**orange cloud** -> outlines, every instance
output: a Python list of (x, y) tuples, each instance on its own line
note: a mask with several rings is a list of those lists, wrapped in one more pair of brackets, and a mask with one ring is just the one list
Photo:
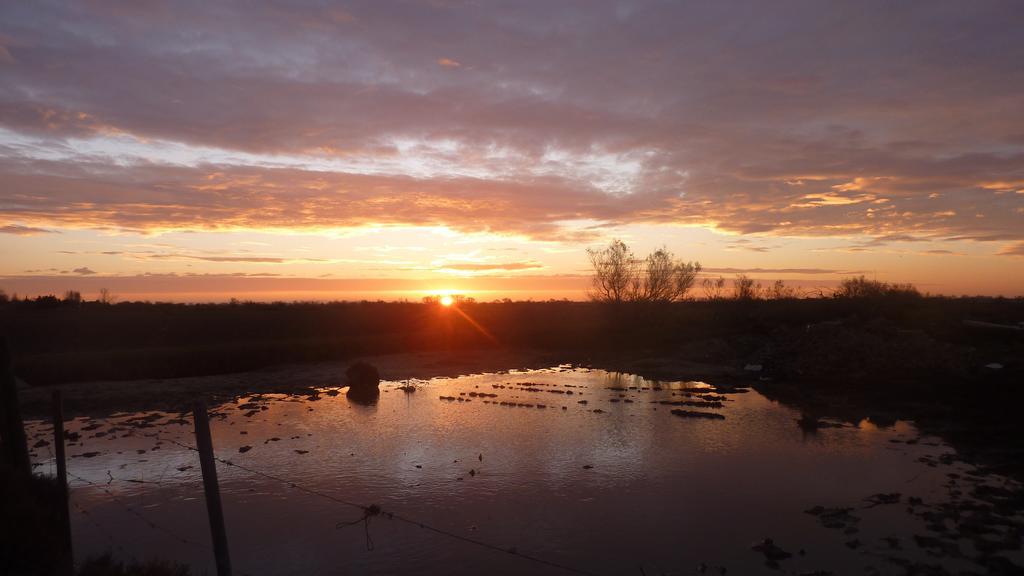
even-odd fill
[(20, 236), (33, 236), (43, 234), (48, 234), (57, 233), (54, 231), (41, 228), (12, 224), (0, 226), (0, 234), (8, 234)]
[(1013, 256), (1020, 257), (1024, 256), (1024, 242), (1016, 242), (1016, 243), (1005, 245), (997, 252), (998, 255), (1007, 256)]
[(520, 262), (492, 263), (450, 263), (439, 266), (438, 270), (448, 270), (468, 272), (518, 271), (545, 268), (542, 263), (534, 261), (522, 261)]

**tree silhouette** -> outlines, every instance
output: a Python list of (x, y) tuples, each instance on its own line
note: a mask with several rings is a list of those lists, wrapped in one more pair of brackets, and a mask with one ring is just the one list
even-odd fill
[(759, 297), (761, 290), (761, 285), (744, 274), (740, 274), (733, 280), (733, 297), (737, 300), (753, 300)]
[(593, 286), (590, 296), (592, 300), (609, 303), (636, 302), (671, 302), (684, 299), (694, 284), (701, 267), (700, 262), (686, 262), (678, 259), (665, 246), (656, 250), (640, 261), (622, 240), (614, 239), (606, 249), (597, 250), (587, 249), (594, 271)]

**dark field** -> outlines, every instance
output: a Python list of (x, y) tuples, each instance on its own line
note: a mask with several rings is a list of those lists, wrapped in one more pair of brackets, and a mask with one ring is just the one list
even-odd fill
[(979, 328), (964, 321), (978, 321), (1008, 325), (1024, 321), (1024, 299), (899, 297), (875, 299), (727, 300), (619, 307), (579, 302), (464, 303), (452, 310), (432, 304), (383, 302), (201, 305), (133, 303), (106, 305), (97, 303), (23, 302), (0, 304), (0, 333), (8, 338), (19, 377), (34, 385), (81, 381), (179, 377), (235, 372), (288, 363), (350, 359), (362, 356), (407, 352), (513, 349), (543, 350), (583, 359), (636, 359), (642, 356), (665, 356), (688, 361), (730, 365), (763, 364), (764, 374), (792, 380), (855, 380), (875, 376), (905, 380), (956, 380), (997, 376), (983, 366), (995, 362), (1004, 366), (999, 375), (1019, 374), (1024, 347), (1021, 330)]

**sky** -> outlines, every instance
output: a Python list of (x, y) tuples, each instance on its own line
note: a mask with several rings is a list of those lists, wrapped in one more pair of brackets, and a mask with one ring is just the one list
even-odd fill
[(88, 299), (105, 287), (123, 299), (195, 301), (230, 299), (415, 299), (445, 290), (483, 298), (585, 298), (589, 269), (586, 251), (621, 237), (640, 255), (662, 246), (704, 266), (705, 277), (747, 275), (820, 290), (851, 274), (914, 284), (927, 293), (1024, 296), (1024, 4), (1019, 2), (549, 1), (160, 2), (148, 0), (16, 1), (0, 1), (0, 289), (28, 296), (79, 289)]

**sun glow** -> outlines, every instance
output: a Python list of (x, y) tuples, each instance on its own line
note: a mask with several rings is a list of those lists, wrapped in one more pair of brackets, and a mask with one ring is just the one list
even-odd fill
[(449, 307), (454, 303), (454, 298), (450, 295), (446, 295), (441, 296), (439, 301), (442, 306)]

